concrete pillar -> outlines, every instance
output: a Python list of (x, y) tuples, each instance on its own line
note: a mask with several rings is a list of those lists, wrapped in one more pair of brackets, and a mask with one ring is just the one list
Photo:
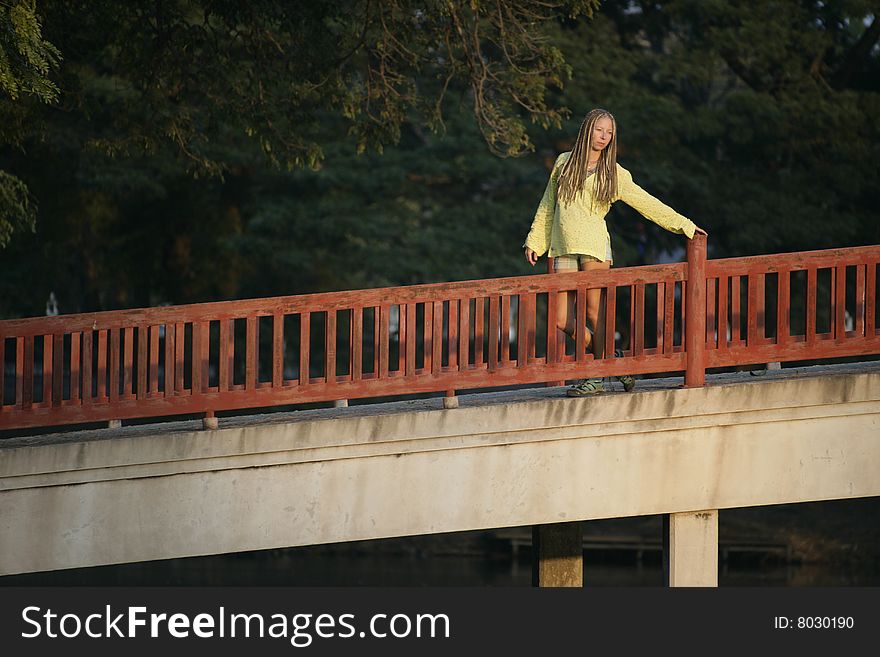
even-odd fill
[(114, 429), (117, 428), (121, 428), (122, 426), (122, 421), (117, 419), (113, 419), (115, 420), (109, 420), (108, 423), (108, 428)]
[(664, 516), (663, 529), (663, 547), (664, 584), (671, 587), (718, 587), (718, 510), (708, 510), (697, 512), (675, 513)]
[(538, 587), (583, 587), (583, 536), (581, 522), (570, 522), (532, 526), (532, 551), (533, 555), (532, 584)]
[(347, 399), (344, 399), (340, 400), (334, 400), (333, 404), (334, 408), (344, 408), (349, 406), (348, 401)]

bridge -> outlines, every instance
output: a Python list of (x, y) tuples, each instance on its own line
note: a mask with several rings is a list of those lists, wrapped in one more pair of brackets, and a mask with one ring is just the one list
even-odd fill
[[(667, 573), (670, 585), (717, 584), (717, 528), (720, 509), (880, 495), (880, 369), (870, 364), (770, 371), (765, 377), (706, 373), (706, 369), (880, 354), (876, 288), (880, 246), (707, 261), (704, 237), (689, 242), (688, 262), (666, 265), (85, 314), (0, 322), (1, 372), (0, 428), (8, 437), (0, 445), (0, 574), (406, 535), (534, 525), (537, 584), (578, 585), (581, 573), (579, 520), (664, 513)], [(673, 376), (641, 381), (637, 392), (582, 399), (561, 398), (559, 383), (588, 374), (601, 377), (629, 373)], [(585, 353), (585, 290), (603, 287), (606, 354), (621, 346), (623, 357), (596, 359)], [(440, 392), (444, 397), (238, 417), (233, 410), (410, 394)], [(555, 308), (561, 291), (576, 296), (577, 329), (572, 341), (555, 330)], [(119, 427), (119, 420), (201, 414), (204, 420)], [(98, 422), (116, 427), (26, 436), (37, 428)], [(514, 387), (521, 389), (458, 395), (457, 391)]]

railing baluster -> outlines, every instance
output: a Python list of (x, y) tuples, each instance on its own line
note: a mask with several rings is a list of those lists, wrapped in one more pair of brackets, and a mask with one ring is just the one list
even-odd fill
[(630, 285), (629, 288), (630, 297), (629, 312), (629, 323), (628, 327), (629, 335), (629, 347), (631, 355), (635, 355), (636, 351), (635, 349), (636, 325), (636, 285)]
[(634, 315), (634, 326), (633, 355), (639, 356), (643, 354), (644, 348), (644, 339), (645, 321), (644, 317), (645, 295), (645, 283), (637, 283), (634, 287), (634, 306), (635, 310)]
[(61, 405), (63, 398), (63, 376), (64, 372), (63, 361), (64, 356), (63, 345), (63, 333), (58, 333), (53, 336), (53, 365), (52, 388), (52, 406), (57, 407)]
[(283, 313), (276, 311), (273, 315), (273, 350), (272, 373), (272, 386), (276, 388), (283, 386), (284, 336), (284, 317)]
[(176, 325), (166, 320), (165, 327), (164, 357), (163, 386), (163, 393), (165, 397), (169, 397), (174, 394), (176, 337)]
[(876, 302), (877, 262), (873, 260), (869, 259), (867, 266), (866, 273), (865, 310), (865, 335), (869, 338), (874, 338), (876, 330), (875, 324)]
[(191, 388), (193, 396), (203, 393), (202, 368), (201, 363), (202, 345), (203, 339), (202, 322), (193, 321), (192, 326), (192, 337), (191, 372)]
[(717, 349), (728, 349), (728, 332), (729, 328), (728, 317), (728, 276), (720, 275), (717, 280), (717, 307), (718, 307), (716, 319), (717, 337)]
[(787, 269), (780, 269), (777, 274), (778, 278), (777, 283), (777, 313), (776, 344), (783, 345), (789, 341), (790, 333), (790, 271)]
[(403, 372), (405, 376), (411, 376), (415, 373), (416, 349), (416, 307), (414, 303), (410, 303), (406, 305), (406, 324), (405, 347), (405, 367)]
[(484, 298), (479, 296), (474, 299), (474, 359), (475, 367), (480, 368), (483, 364), (485, 331), (484, 330), (484, 310), (485, 312)]
[(21, 396), (22, 403), (22, 407), (26, 409), (31, 407), (33, 402), (34, 368), (34, 344), (35, 336), (29, 335), (24, 337), (24, 365), (22, 374), (23, 384), (23, 388)]
[[(664, 282), (660, 281), (655, 284), (656, 296), (656, 312), (655, 343), (656, 354), (662, 353), (663, 349), (664, 311), (665, 309), (664, 301), (665, 293), (665, 287)], [(612, 352), (605, 351), (610, 356)]]
[(527, 330), (526, 319), (527, 303), (525, 299), (525, 293), (518, 294), (517, 309), (517, 368), (522, 368), (526, 366), (527, 362), (528, 341), (526, 336)]
[(328, 385), (336, 385), (336, 376), (337, 372), (336, 363), (336, 340), (337, 314), (335, 309), (327, 309), (325, 316), (325, 380)]
[(6, 336), (0, 332), (0, 411), (2, 411), (4, 406), (8, 405), (9, 401), (5, 396), (5, 381), (6, 359)]
[[(502, 294), (500, 302), (501, 303), (500, 314), (500, 335), (501, 339), (499, 361), (502, 367), (508, 366), (510, 362), (510, 327), (511, 313), (510, 302), (511, 298), (509, 294)], [(548, 321), (548, 335), (552, 335), (555, 341), (555, 317), (552, 317), (553, 327), (552, 333), (550, 329), (549, 319)], [(552, 316), (548, 308), (548, 318)], [(556, 293), (551, 293), (554, 297)]]
[(109, 378), (108, 382), (109, 388), (109, 398), (111, 402), (118, 401), (120, 396), (120, 363), (121, 347), (120, 343), (122, 328), (116, 328), (109, 331), (110, 344), (109, 363)]
[(299, 364), (299, 385), (304, 386), (310, 384), (310, 344), (311, 340), (310, 333), (311, 313), (303, 310), (300, 314), (300, 333)]
[(470, 331), (470, 299), (466, 297), (460, 300), (459, 327), (459, 371), (466, 371), (469, 367), (470, 357), (469, 353)]
[(716, 314), (716, 289), (717, 279), (709, 278), (706, 284), (706, 334), (705, 339), (707, 343), (707, 349), (714, 349), (717, 345), (717, 337), (716, 333), (717, 329)]
[(448, 367), (450, 371), (458, 369), (458, 337), (459, 315), (459, 301), (456, 299), (450, 299), (448, 303), (448, 334), (447, 338), (448, 360)]
[(531, 360), (536, 357), (536, 337), (537, 315), (537, 301), (535, 293), (531, 292), (526, 295), (527, 305), (527, 313), (526, 317), (527, 321), (527, 358)]
[(739, 343), (741, 339), (741, 328), (742, 324), (741, 311), (741, 287), (740, 276), (731, 276), (731, 295), (730, 299), (731, 303), (731, 343), (735, 345)]
[(16, 338), (15, 396), (15, 409), (21, 409), (25, 408), (23, 396), (25, 373), (25, 345), (27, 338), (22, 336)]
[(5, 397), (5, 381), (6, 359), (6, 336), (0, 332), (0, 411), (2, 411), (4, 406), (7, 405), (8, 401)]
[(423, 304), (424, 311), (423, 320), (423, 338), (422, 342), (423, 348), (423, 365), (422, 369), (424, 373), (432, 372), (433, 352), (433, 317), (434, 303), (426, 300)]
[[(605, 358), (614, 358), (615, 348), (616, 320), (616, 286), (611, 285), (607, 288), (605, 296), (606, 300), (605, 306), (605, 343), (604, 350)], [(663, 306), (658, 304), (658, 314)], [(662, 324), (658, 324), (658, 330), (662, 330)], [(658, 336), (658, 349), (660, 346), (660, 339)]]
[(207, 391), (209, 386), (209, 335), (210, 325), (208, 320), (193, 321), (193, 367), (192, 374), (193, 386), (192, 384), (193, 394), (201, 394)]
[(682, 348), (686, 350), (686, 340), (687, 324), (688, 320), (687, 315), (687, 289), (688, 283), (685, 279), (680, 282), (681, 298), (681, 342)]
[(675, 280), (667, 280), (665, 283), (665, 289), (664, 336), (663, 353), (669, 355), (673, 353), (674, 343), (674, 321), (675, 317), (674, 310), (675, 297), (674, 293), (675, 289)]
[(756, 346), (757, 330), (757, 315), (758, 311), (757, 304), (757, 278), (754, 274), (750, 274), (747, 278), (747, 347), (752, 348)]
[(227, 392), (230, 388), (231, 375), (234, 367), (234, 340), (231, 339), (234, 328), (232, 319), (221, 319), (219, 329), (219, 337), (218, 384), (218, 388), (219, 392)]
[(158, 393), (159, 387), (159, 357), (160, 335), (160, 324), (154, 324), (149, 327), (149, 333), (148, 337), (149, 343), (149, 382), (147, 392), (148, 395), (154, 395)]
[(830, 282), (829, 295), (829, 322), (827, 336), (834, 339), (835, 335), (836, 317), (837, 306), (836, 301), (836, 274), (837, 272), (835, 267), (829, 267)]
[(390, 331), (390, 306), (386, 304), (382, 304), (379, 309), (379, 360), (378, 379), (385, 379), (388, 377), (389, 369), (390, 349), (389, 351)]
[(758, 340), (757, 344), (764, 341), (766, 337), (766, 304), (765, 300), (766, 278), (766, 274), (757, 274), (756, 277), (756, 336)]
[(489, 311), (488, 348), (488, 371), (494, 371), (498, 369), (499, 327), (500, 322), (499, 311), (499, 297), (493, 294), (489, 298)]
[(432, 351), (431, 372), (436, 375), (440, 373), (442, 369), (443, 326), (443, 301), (433, 301), (433, 308)]
[(398, 338), (397, 361), (396, 374), (404, 374), (406, 355), (406, 337), (407, 337), (406, 306), (404, 303), (397, 304), (398, 312)]
[(380, 310), (379, 306), (375, 306), (373, 314), (373, 339), (372, 343), (373, 351), (373, 376), (378, 378), (379, 366), (379, 345), (380, 323)]
[(814, 345), (816, 341), (817, 282), (817, 269), (811, 266), (807, 271), (806, 310), (806, 336), (805, 340), (808, 345)]
[(364, 309), (356, 306), (351, 309), (352, 316), (351, 344), (350, 352), (351, 356), (351, 381), (362, 381), (363, 361), (363, 317)]
[(147, 398), (148, 364), (149, 340), (148, 335), (149, 330), (147, 326), (142, 325), (137, 328), (138, 344), (138, 372), (136, 396), (138, 400)]
[(131, 396), (132, 392), (133, 374), (133, 367), (134, 363), (133, 358), (134, 327), (125, 327), (123, 334), (124, 345), (123, 346), (124, 353), (123, 362), (123, 381), (122, 392), (123, 398)]
[(865, 335), (864, 329), (865, 307), (864, 299), (865, 297), (865, 279), (867, 266), (863, 264), (856, 264), (856, 278), (855, 305), (854, 309), (855, 313), (854, 324), (855, 336), (860, 337)]
[(834, 290), (836, 298), (836, 319), (834, 331), (835, 331), (835, 338), (838, 343), (842, 343), (846, 338), (845, 318), (846, 266), (840, 264), (836, 269)]
[[(557, 312), (558, 294), (555, 290), (548, 291), (547, 315), (547, 342), (546, 349), (548, 365), (557, 363), (559, 359), (557, 353), (557, 336), (558, 330), (556, 316)], [(509, 347), (505, 348), (507, 341), (505, 337), (506, 330), (504, 324), (504, 320), (507, 315), (504, 308), (504, 301), (508, 297), (505, 295), (502, 299), (502, 322), (501, 333), (502, 355), (501, 353), (502, 363), (507, 362), (505, 357), (509, 351)]]
[(83, 404), (91, 404), (93, 399), (92, 394), (92, 376), (93, 334), (91, 330), (87, 330), (82, 333), (82, 387), (81, 392)]
[(245, 390), (253, 392), (256, 388), (258, 371), (258, 318), (254, 315), (249, 315), (246, 319), (246, 336), (245, 373)]
[(43, 335), (43, 354), (42, 377), (42, 403), (46, 405), (51, 405), (52, 395), (53, 371), (53, 335)]
[(185, 324), (180, 322), (175, 324), (175, 337), (174, 341), (175, 357), (174, 371), (175, 381), (174, 390), (179, 394), (183, 394), (184, 390), (185, 347)]
[(98, 330), (98, 335), (97, 346), (98, 350), (97, 357), (97, 400), (103, 402), (107, 400), (107, 379), (108, 375), (107, 366), (108, 336), (108, 329)]
[(576, 289), (575, 336), (575, 361), (582, 364), (586, 359), (586, 290), (583, 286)]

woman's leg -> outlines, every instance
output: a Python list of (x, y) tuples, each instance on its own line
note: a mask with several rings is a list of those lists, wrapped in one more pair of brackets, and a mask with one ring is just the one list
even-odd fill
[[(573, 339), (575, 339), (576, 295), (574, 292), (559, 292), (557, 304), (557, 328)], [(588, 329), (585, 333), (585, 348), (589, 351), (591, 344), (591, 336), (595, 324), (590, 321), (588, 313), (587, 320)]]
[[(591, 288), (586, 291), (586, 312), (587, 324), (593, 330), (592, 343), (587, 342), (587, 348), (591, 347), (595, 358), (602, 358), (604, 353), (605, 339), (605, 288)], [(581, 271), (606, 270), (610, 268), (610, 261), (601, 262), (595, 261), (583, 261), (580, 267)]]
[[(558, 293), (556, 308), (556, 318), (557, 328), (562, 331), (567, 335), (574, 338), (575, 334), (575, 317), (576, 319), (575, 306), (576, 296), (574, 292), (563, 291)], [(559, 256), (554, 258), (554, 264), (553, 271), (556, 273), (562, 273), (579, 270), (578, 256)], [(589, 332), (586, 337), (588, 345), (589, 343)]]

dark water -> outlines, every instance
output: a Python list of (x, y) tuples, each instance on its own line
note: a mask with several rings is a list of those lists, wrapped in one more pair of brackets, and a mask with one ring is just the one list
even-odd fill
[[(0, 579), (2, 585), (119, 585), (340, 586), (531, 586), (530, 556), (524, 551), (516, 559), (473, 555), (368, 555), (301, 554), (292, 549), (270, 553), (253, 553), (152, 562), (5, 577)], [(880, 586), (880, 570), (856, 565), (812, 564), (777, 564), (759, 565), (734, 564), (719, 568), (719, 586)], [(604, 555), (585, 554), (584, 582), (586, 586), (663, 586), (663, 576), (658, 557), (646, 556), (641, 565), (635, 563), (634, 554), (621, 555), (610, 560)]]

